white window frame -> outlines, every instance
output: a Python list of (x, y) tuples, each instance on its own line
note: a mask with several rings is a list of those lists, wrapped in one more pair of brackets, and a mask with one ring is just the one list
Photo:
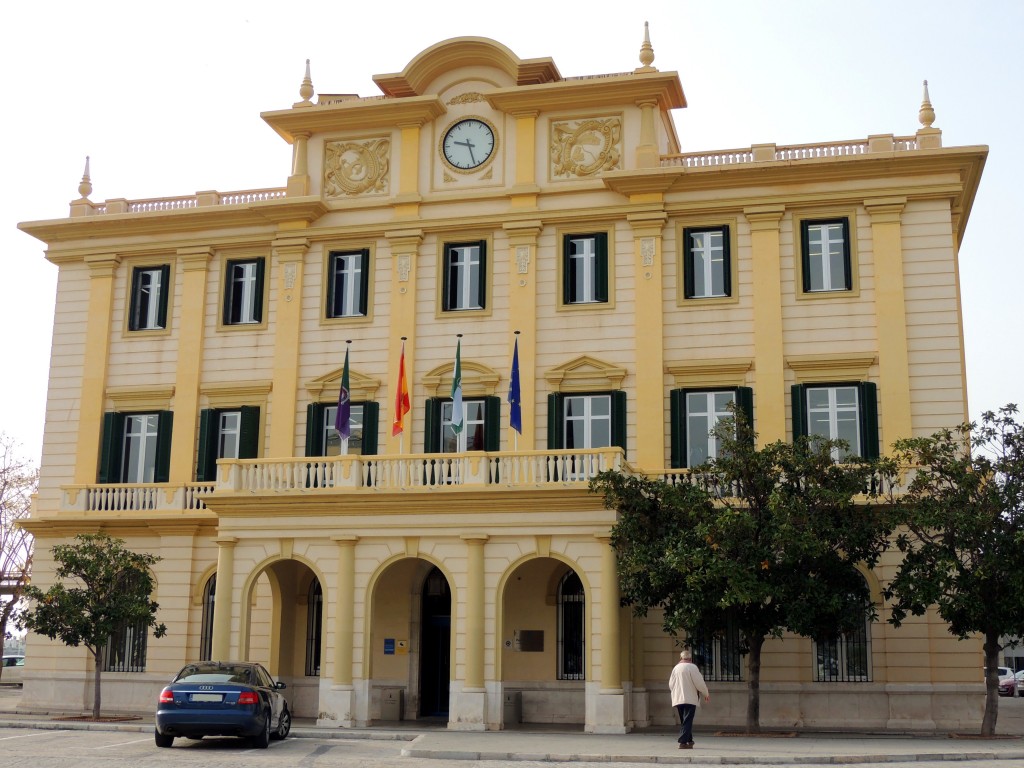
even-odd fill
[[(719, 440), (710, 432), (716, 427), (719, 420), (733, 416), (727, 405), (736, 403), (736, 390), (722, 390), (714, 391), (687, 392), (685, 398), (686, 466), (691, 468), (704, 462), (693, 462), (692, 455), (693, 447), (698, 444), (704, 447), (707, 460), (718, 458)], [(702, 434), (697, 434), (691, 423), (691, 416), (705, 415), (709, 430)], [(722, 396), (728, 397), (728, 402), (718, 406), (715, 401)], [(701, 410), (696, 410), (695, 406), (701, 407)]]
[(344, 278), (342, 282), (344, 289), (341, 299), (341, 312), (333, 311), (338, 303), (338, 296), (337, 292), (332, 293), (332, 304), (330, 317), (338, 318), (343, 317), (361, 317), (366, 315), (365, 309), (359, 305), (362, 293), (362, 282), (365, 278), (363, 267), (365, 253), (362, 250), (353, 252), (337, 252), (331, 254), (331, 273), (330, 277), (332, 287), (337, 287), (337, 277), (340, 273)]
[[(847, 232), (848, 224), (841, 221), (807, 223), (806, 229), (809, 277), (809, 293), (846, 291)], [(838, 275), (833, 274), (832, 262), (835, 248), (838, 248), (842, 266)], [(820, 276), (821, 287), (815, 287), (815, 276)], [(833, 229), (838, 229), (839, 237), (833, 237)], [(812, 237), (812, 233), (817, 233), (817, 239)]]
[(241, 435), (241, 411), (235, 410), (224, 410), (217, 413), (218, 422), (217, 449), (217, 458), (232, 459), (238, 459)]
[(568, 238), (570, 253), (566, 254), (566, 281), (573, 272), (571, 268), (575, 264), (576, 269), (575, 273), (576, 279), (570, 287), (571, 304), (597, 303), (597, 237), (593, 235)]
[(124, 431), (121, 448), (122, 452), (121, 462), (123, 482), (137, 484), (154, 482), (155, 475), (159, 428), (159, 416), (155, 412), (146, 414), (126, 414), (124, 418)]
[[(441, 403), (440, 446), (442, 453), (459, 453), (471, 450), (476, 451), (484, 451), (486, 444), (486, 403), (484, 399), (471, 398), (463, 400), (463, 428), (459, 433), (455, 433), (452, 428), (452, 419), (454, 403), (449, 400)], [(469, 434), (480, 437), (480, 447), (467, 448)], [(476, 407), (479, 418), (471, 418), (471, 406)]]
[[(228, 289), (231, 296), (235, 296), (235, 286), (239, 286), (240, 303), (238, 307), (238, 320), (232, 324), (258, 324), (259, 320), (256, 317), (257, 298), (256, 293), (258, 262), (254, 261), (241, 261), (231, 263)], [(232, 304), (232, 309), (236, 308)]]
[[(726, 253), (726, 233), (724, 229), (707, 229), (691, 233), (687, 244), (689, 260), (689, 268), (693, 270), (693, 294), (690, 298), (726, 298), (728, 294), (725, 289)], [(723, 285), (721, 292), (715, 292), (713, 287), (716, 265)], [(695, 245), (694, 240), (698, 237), (704, 238), (702, 245)]]
[[(444, 307), (449, 311), (459, 311), (484, 309), (477, 301), (481, 294), (481, 272), (482, 258), (480, 243), (471, 244), (447, 245), (444, 251), (445, 268), (448, 279), (449, 295), (451, 295), (451, 286), (453, 279), (456, 284), (455, 296), (456, 300), (455, 305)], [(444, 299), (447, 303), (448, 296)]]
[(152, 268), (140, 268), (136, 270), (135, 292), (132, 298), (132, 305), (130, 309), (133, 313), (143, 299), (143, 294), (147, 294), (145, 315), (138, 315), (138, 326), (133, 330), (158, 330), (163, 328), (159, 321), (164, 288), (162, 282), (163, 270), (161, 266)]
[[(610, 394), (579, 395), (575, 394), (566, 394), (563, 399), (561, 418), (563, 422), (563, 448), (580, 449), (590, 449), (608, 447), (613, 445), (613, 402)], [(573, 434), (571, 426), (574, 422), (582, 422), (584, 427), (584, 445), (568, 445)], [(605, 422), (608, 438), (607, 442), (601, 445), (594, 445), (594, 428), (598, 422)], [(607, 403), (606, 413), (594, 415), (594, 406), (598, 400)], [(573, 412), (573, 402), (578, 402), (583, 408), (582, 414)]]
[[(832, 449), (832, 459), (838, 462), (851, 455), (856, 456), (863, 456), (860, 435), (861, 413), (862, 406), (857, 385), (837, 385), (835, 386), (807, 386), (807, 434), (811, 437), (818, 436), (831, 440), (841, 439), (840, 428), (840, 421), (850, 421), (851, 414), (854, 427), (854, 438), (845, 452), (837, 447)], [(815, 430), (815, 414), (827, 417), (828, 434)], [(817, 406), (812, 405), (812, 395), (816, 392), (828, 392), (827, 403)], [(853, 404), (839, 401), (839, 390), (853, 392)]]
[(362, 445), (364, 422), (362, 404), (351, 403), (349, 420), (350, 428), (350, 436), (348, 440), (343, 440), (335, 427), (337, 415), (337, 405), (330, 405), (323, 408), (323, 422), (321, 426), (322, 436), (323, 456), (348, 455), (360, 455), (362, 451)]

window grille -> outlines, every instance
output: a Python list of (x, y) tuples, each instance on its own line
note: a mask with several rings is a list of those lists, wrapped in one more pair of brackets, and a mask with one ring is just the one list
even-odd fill
[(585, 614), (585, 596), (581, 580), (575, 572), (569, 571), (560, 581), (558, 599), (558, 663), (557, 678), (563, 680), (585, 680), (584, 660)]
[(307, 607), (306, 656), (306, 667), (305, 672), (306, 676), (319, 676), (321, 665), (321, 647), (323, 596), (322, 590), (319, 580), (314, 578), (309, 589)]
[(208, 580), (204, 589), (202, 619), (200, 641), (200, 660), (212, 660), (212, 652), (213, 621), (216, 586), (216, 573)]
[(145, 621), (125, 625), (110, 635), (103, 654), (103, 671), (112, 672), (145, 672), (147, 649), (147, 627)]

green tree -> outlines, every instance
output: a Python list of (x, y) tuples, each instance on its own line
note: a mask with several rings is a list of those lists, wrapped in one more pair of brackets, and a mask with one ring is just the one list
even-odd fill
[(9, 634), (7, 628), (12, 615), (19, 602), (30, 575), (32, 558), (32, 536), (24, 529), (18, 523), (29, 516), (32, 496), (38, 485), (38, 471), (31, 463), (20, 456), (15, 441), (5, 434), (0, 434), (0, 647)]
[(156, 622), (158, 604), (150, 599), (155, 584), (150, 569), (161, 557), (136, 553), (125, 548), (123, 540), (99, 533), (76, 535), (74, 543), (56, 545), (52, 549), (57, 579), (73, 579), (70, 586), (59, 580), (45, 591), (35, 586), (26, 587), (25, 596), (33, 602), (18, 620), (21, 626), (51, 639), (59, 638), (68, 646), (84, 645), (92, 654), (94, 663), (94, 698), (92, 716), (99, 719), (101, 704), (101, 678), (103, 653), (113, 633), (127, 626), (153, 628), (155, 637), (165, 636), (166, 626)]
[(1024, 430), (1015, 405), (1009, 404), (995, 412), (986, 412), (979, 423), (965, 423), (954, 429), (943, 429), (928, 437), (907, 439), (896, 442), (897, 459), (911, 470), (908, 490), (897, 500), (902, 527), (896, 542), (904, 557), (898, 572), (885, 591), (891, 603), (891, 623), (898, 627), (908, 615), (921, 616), (933, 605), (953, 635), (962, 640), (978, 632), (983, 638), (986, 698), (981, 734), (988, 737), (995, 733), (998, 710), (998, 669), (1001, 637), (1024, 638)]
[(602, 473), (591, 485), (619, 515), (611, 536), (617, 555), (621, 600), (641, 616), (653, 608), (662, 608), (664, 629), (672, 634), (724, 633), (731, 622), (738, 629), (748, 671), (747, 732), (760, 732), (760, 673), (762, 644), (786, 631), (826, 640), (859, 628), (876, 613), (865, 582), (855, 564), (874, 565), (885, 548), (890, 528), (882, 507), (868, 503), (872, 487), (892, 469), (891, 465), (852, 459), (834, 462), (832, 451), (845, 446), (840, 442), (801, 438), (796, 444), (776, 442), (759, 449), (754, 446), (756, 436), (738, 412), (732, 417), (721, 420), (714, 431), (720, 446), (718, 458), (679, 476), (677, 484), (611, 472)]

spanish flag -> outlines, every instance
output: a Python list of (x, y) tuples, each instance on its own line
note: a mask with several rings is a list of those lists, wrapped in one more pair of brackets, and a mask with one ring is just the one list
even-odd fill
[(398, 382), (397, 382), (392, 432), (392, 436), (396, 436), (400, 434), (404, 431), (404, 417), (410, 410), (410, 399), (405, 370), (405, 343), (403, 340), (399, 369)]

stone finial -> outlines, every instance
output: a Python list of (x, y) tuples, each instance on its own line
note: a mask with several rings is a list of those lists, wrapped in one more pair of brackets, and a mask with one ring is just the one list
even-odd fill
[(658, 70), (651, 65), (655, 58), (652, 46), (649, 37), (649, 24), (645, 20), (644, 27), (644, 38), (639, 55), (639, 59), (642, 66), (636, 69), (635, 72), (653, 72)]
[(91, 182), (90, 171), (90, 159), (88, 155), (86, 158), (84, 172), (80, 183), (78, 189), (80, 195), (83, 200), (87, 199), (93, 190)]
[(310, 60), (307, 58), (305, 66), (305, 74), (299, 90), (299, 94), (303, 100), (294, 106), (302, 105), (307, 106), (311, 106), (311, 98), (314, 94), (314, 90), (310, 73)]
[(920, 108), (918, 117), (921, 124), (926, 128), (931, 128), (935, 118), (935, 113), (930, 100), (928, 86), (928, 81), (924, 79), (923, 86), (923, 100)]

